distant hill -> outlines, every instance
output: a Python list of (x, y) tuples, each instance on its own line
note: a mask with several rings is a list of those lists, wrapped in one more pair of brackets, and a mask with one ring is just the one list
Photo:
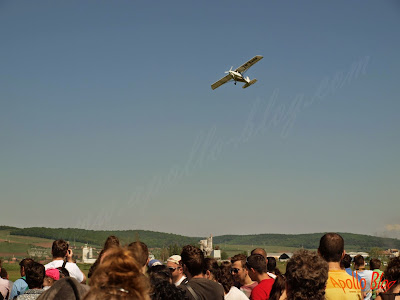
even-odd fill
[[(312, 249), (317, 249), (319, 244), (319, 239), (326, 233), (314, 233), (310, 234), (268, 234), (246, 235), (226, 235), (214, 237), (214, 244), (247, 245), (278, 245), (284, 247), (290, 247)], [(372, 247), (377, 247), (385, 249), (392, 248), (400, 249), (400, 239), (385, 238), (351, 233), (339, 233), (343, 238), (345, 242), (345, 247), (347, 251), (369, 251)]]
[[(80, 242), (98, 246), (102, 246), (108, 236), (113, 235), (117, 236), (125, 244), (139, 239), (152, 248), (160, 248), (172, 245), (198, 244), (198, 241), (205, 237), (190, 237), (168, 233), (157, 232), (144, 230), (106, 231), (99, 231), (70, 228), (55, 228), (35, 227), (22, 229), (13, 227), (0, 226), (0, 228), (6, 228), (10, 231), (10, 235), (14, 235), (47, 238), (53, 240), (62, 238), (71, 242)], [(313, 233), (311, 234), (261, 234), (239, 235), (230, 235), (214, 236), (214, 245), (260, 245), (288, 247), (312, 249), (317, 249), (321, 236), (325, 233)], [(379, 237), (349, 233), (340, 233), (345, 241), (345, 247), (347, 251), (369, 251), (372, 247), (377, 247), (385, 249), (392, 248), (400, 249), (400, 240), (396, 239)]]
[(158, 247), (158, 248), (165, 247), (176, 244), (178, 245), (197, 244), (200, 238), (183, 236), (169, 233), (165, 233), (143, 230), (108, 231), (99, 231), (71, 228), (56, 228), (32, 227), (31, 228), (17, 229), (10, 229), (10, 235), (28, 236), (45, 238), (54, 240), (59, 239), (65, 239), (71, 243), (76, 242), (88, 243), (94, 246), (103, 246), (104, 243), (108, 236), (113, 235), (117, 236), (123, 244), (130, 243), (137, 240), (143, 241), (145, 243), (151, 248)]

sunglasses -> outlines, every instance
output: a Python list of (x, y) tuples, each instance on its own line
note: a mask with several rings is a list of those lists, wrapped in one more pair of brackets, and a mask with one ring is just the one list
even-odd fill
[(176, 268), (172, 267), (168, 267), (171, 273), (175, 271), (177, 268), (175, 267)]
[(240, 269), (236, 268), (232, 268), (231, 271), (231, 273), (238, 274), (238, 273)]

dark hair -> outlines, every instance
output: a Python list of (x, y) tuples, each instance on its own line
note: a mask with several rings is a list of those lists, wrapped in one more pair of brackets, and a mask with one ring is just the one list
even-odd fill
[(58, 267), (57, 270), (59, 270), (60, 278), (70, 277), (69, 271), (64, 267)]
[(364, 257), (361, 255), (356, 255), (354, 258), (354, 265), (358, 267), (361, 266), (363, 266), (365, 262)]
[(206, 274), (207, 270), (208, 271), (216, 278), (218, 275), (219, 270), (219, 266), (217, 260), (213, 258), (205, 258), (204, 261), (204, 265), (203, 274)]
[(23, 266), (25, 271), (33, 265), (34, 261), (34, 260), (30, 258), (27, 258), (23, 259), (23, 260), (19, 262), (19, 264), (22, 269)]
[(107, 238), (104, 244), (103, 249), (104, 250), (106, 250), (110, 248), (115, 246), (119, 247), (120, 245), (120, 243), (119, 238), (113, 235), (112, 235), (108, 237)]
[(376, 269), (380, 269), (381, 265), (381, 261), (380, 260), (376, 258), (372, 258), (369, 263), (370, 265), (370, 269), (372, 270)]
[(231, 263), (229, 262), (222, 262), (219, 268), (220, 271), (216, 278), (218, 282), (222, 285), (226, 294), (230, 291), (231, 288), (234, 284), (234, 279), (231, 270)]
[(282, 294), (285, 289), (285, 286), (286, 282), (284, 277), (280, 274), (275, 278), (274, 283), (271, 289), (269, 297), (269, 300), (279, 300)]
[(0, 274), (0, 278), (7, 279), (8, 274), (6, 270), (7, 269), (5, 269), (1, 267)]
[(341, 262), (341, 266), (342, 264), (344, 268), (349, 268), (351, 265), (352, 258), (351, 257), (349, 254), (345, 254), (343, 258), (342, 257), (340, 264)]
[(264, 256), (263, 256), (259, 254), (253, 254), (247, 258), (246, 264), (246, 268), (249, 270), (252, 268), (260, 274), (266, 273), (267, 271), (267, 264)]
[(168, 267), (164, 265), (157, 265), (151, 267), (147, 270), (148, 276), (149, 274), (150, 281), (153, 287), (160, 281), (165, 281), (169, 282), (169, 281), (171, 278), (171, 272), (170, 272)]
[(153, 293), (151, 295), (151, 299), (154, 300), (188, 300), (185, 291), (166, 281), (160, 281), (155, 285), (153, 289)]
[(233, 264), (237, 261), (241, 261), (242, 268), (244, 267), (247, 259), (247, 256), (243, 254), (238, 254), (234, 256), (231, 259), (231, 263)]
[(189, 272), (192, 276), (195, 276), (200, 274), (203, 272), (205, 263), (204, 259), (204, 255), (202, 251), (198, 248), (191, 245), (188, 245), (184, 246), (181, 253), (182, 263), (184, 265), (186, 265), (186, 267)]
[(131, 251), (133, 256), (139, 264), (143, 267), (147, 264), (149, 253), (147, 245), (145, 243), (138, 241), (134, 241), (136, 242), (133, 242), (128, 245), (128, 249)]
[(344, 241), (342, 237), (338, 234), (336, 233), (328, 233), (321, 237), (319, 246), (318, 250), (322, 257), (328, 262), (340, 262), (344, 251)]
[(40, 288), (42, 288), (45, 275), (45, 268), (42, 264), (35, 262), (34, 262), (31, 267), (26, 270), (26, 281), (28, 285), (29, 289)]
[(67, 252), (69, 248), (69, 244), (64, 240), (60, 239), (61, 240), (55, 240), (52, 245), (52, 256), (55, 258), (61, 257), (64, 258), (67, 254)]
[(400, 257), (395, 257), (390, 259), (383, 276), (385, 280), (388, 280), (388, 282), (395, 282), (389, 290), (390, 292), (393, 291), (394, 287), (398, 285), (400, 282)]
[(104, 244), (104, 246), (95, 262), (93, 264), (90, 268), (88, 272), (88, 278), (90, 278), (95, 270), (99, 264), (102, 257), (105, 251), (112, 247), (119, 247), (120, 245), (119, 239), (115, 236), (111, 235), (106, 240)]
[(267, 257), (267, 271), (272, 273), (276, 275), (281, 274), (280, 270), (275, 266), (277, 265), (275, 257)]
[(294, 253), (293, 257), (289, 261), (286, 267), (286, 282), (288, 287), (287, 292), (287, 299), (290, 300), (294, 299), (298, 300), (309, 299), (320, 300), (325, 299), (325, 289), (328, 276), (329, 267), (327, 262), (319, 256), (316, 252), (312, 252), (304, 249), (302, 249)]
[(265, 260), (267, 258), (267, 254), (265, 250), (262, 248), (256, 248), (251, 251), (251, 255), (253, 255), (257, 254), (263, 256)]

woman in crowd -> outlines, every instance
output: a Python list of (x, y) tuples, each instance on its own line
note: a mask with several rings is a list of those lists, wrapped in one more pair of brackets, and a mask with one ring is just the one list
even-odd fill
[(104, 253), (105, 252), (112, 247), (119, 247), (120, 245), (119, 239), (115, 236), (111, 235), (113, 236), (109, 236), (106, 240), (104, 246), (95, 262), (90, 268), (88, 274), (88, 278), (90, 278), (95, 270), (97, 268)]
[(204, 263), (205, 266), (204, 267), (203, 273), (205, 278), (213, 281), (217, 281), (218, 274), (220, 270), (219, 271), (219, 266), (217, 260), (213, 258), (205, 258)]
[(149, 294), (150, 292), (150, 284), (148, 279), (141, 271), (141, 267), (133, 257), (130, 251), (125, 248), (115, 247), (108, 250), (106, 255), (93, 273), (90, 283), (91, 287), (84, 299), (87, 300), (102, 299), (107, 300), (130, 299), (128, 300), (139, 299), (150, 300)]
[(384, 272), (383, 277), (384, 280), (387, 280), (387, 291), (383, 293), (380, 293), (376, 298), (376, 300), (396, 300), (400, 299), (400, 257), (395, 257), (390, 260), (386, 269)]
[(219, 268), (219, 272), (217, 276), (217, 279), (219, 283), (223, 286), (225, 295), (224, 298), (226, 300), (248, 300), (247, 296), (241, 291), (236, 287), (234, 285), (234, 278), (231, 271), (232, 266), (230, 262), (222, 262)]
[[(297, 251), (289, 261), (286, 267), (286, 271), (285, 275), (286, 281), (286, 300), (304, 300), (308, 299), (319, 300), (325, 300), (325, 289), (329, 271), (328, 264), (321, 256), (314, 252), (303, 249)], [(284, 294), (281, 299), (285, 298)]]

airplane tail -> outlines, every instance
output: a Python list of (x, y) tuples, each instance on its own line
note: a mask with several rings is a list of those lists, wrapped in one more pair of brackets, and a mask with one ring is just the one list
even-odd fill
[(242, 88), (246, 88), (252, 85), (257, 82), (257, 79), (254, 79), (250, 81), (244, 85), (243, 86)]

